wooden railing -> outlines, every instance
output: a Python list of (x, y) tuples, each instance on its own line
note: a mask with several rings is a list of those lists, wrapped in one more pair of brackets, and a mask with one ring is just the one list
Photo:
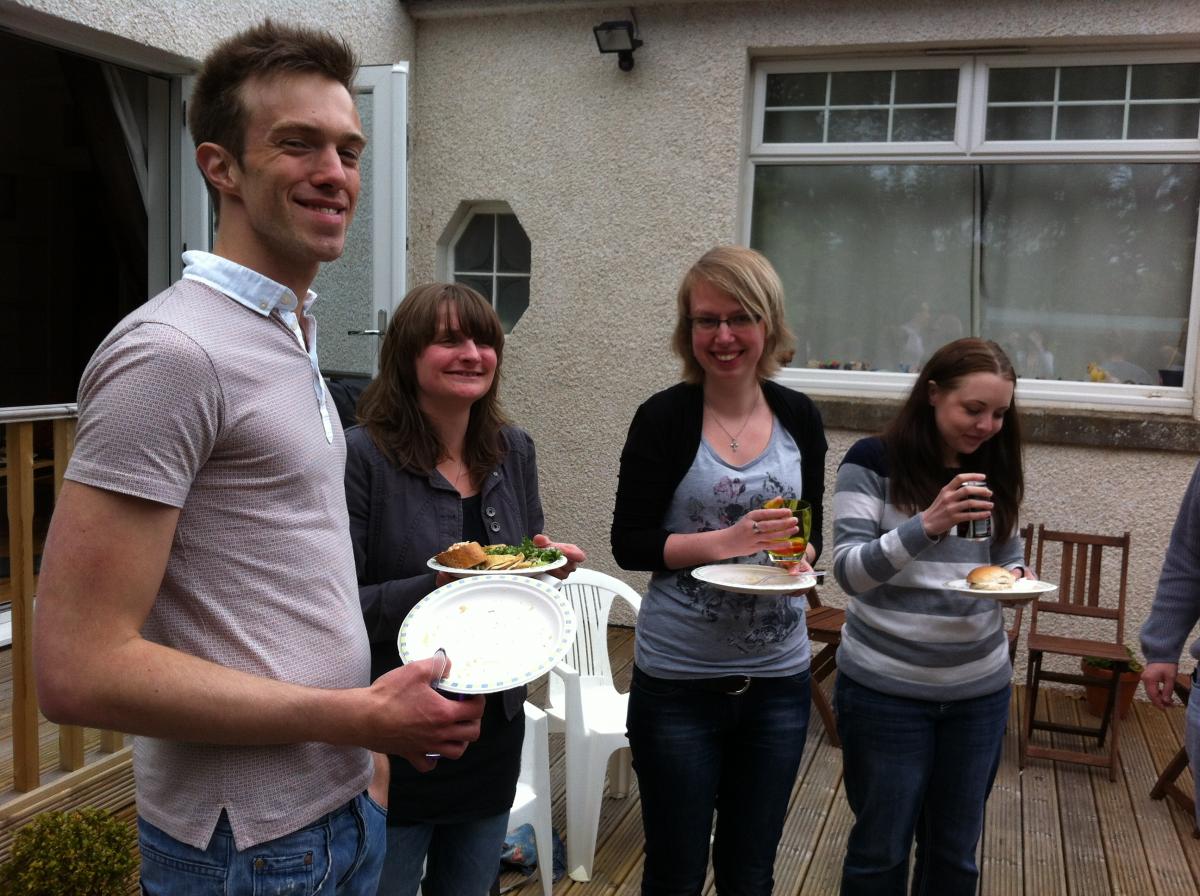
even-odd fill
[[(11, 604), (12, 719), (12, 789), (23, 795), (43, 787), (41, 732), (43, 724), (38, 707), (33, 674), (32, 626), (36, 588), (35, 557), (40, 553), (44, 526), (60, 491), (74, 442), (75, 418), (63, 416), (52, 420), (18, 420), (5, 423), (6, 453), (0, 472), (7, 494), (9, 580), (6, 586), (0, 581), (0, 600), (6, 595)], [(52, 793), (61, 793), (69, 783), (62, 773), (80, 773), (79, 781), (90, 776), (83, 772), (88, 765), (86, 729), (67, 725), (59, 726), (57, 748), (57, 771), (53, 774)], [(98, 754), (107, 754), (123, 751), (124, 735), (114, 732), (99, 732)], [(48, 426), (52, 431), (52, 457), (35, 456), (35, 430), (44, 435)], [(93, 755), (90, 763), (105, 771), (122, 765)], [(0, 804), (0, 822), (8, 814)]]

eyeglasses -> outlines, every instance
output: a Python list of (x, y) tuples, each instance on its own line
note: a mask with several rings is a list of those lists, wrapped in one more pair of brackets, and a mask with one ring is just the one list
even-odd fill
[(695, 328), (704, 332), (716, 331), (722, 324), (726, 324), (731, 331), (743, 332), (753, 327), (762, 320), (760, 316), (746, 313), (741, 313), (725, 318), (706, 316), (687, 317), (687, 321)]

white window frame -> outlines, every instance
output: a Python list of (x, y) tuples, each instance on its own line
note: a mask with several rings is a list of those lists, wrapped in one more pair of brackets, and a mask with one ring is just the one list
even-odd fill
[[(1200, 62), (1200, 50), (1130, 51), (1107, 52), (1064, 52), (1012, 55), (911, 56), (897, 57), (771, 60), (758, 61), (752, 70), (751, 112), (741, 209), (741, 240), (748, 246), (752, 230), (755, 172), (761, 164), (971, 164), (1037, 162), (1200, 162), (1200, 140), (985, 141), (987, 76), (990, 68), (1190, 63)], [(767, 74), (775, 73), (959, 68), (959, 111), (953, 143), (931, 142), (764, 144), (762, 138)], [(1196, 368), (1200, 354), (1200, 235), (1198, 231), (1186, 339), (1186, 364), (1182, 388), (1071, 381), (1019, 380), (1017, 397), (1025, 406), (1168, 413), (1180, 415), (1197, 413)], [(895, 398), (908, 392), (916, 375), (894, 372), (784, 368), (776, 377), (781, 383), (812, 393), (846, 397)]]

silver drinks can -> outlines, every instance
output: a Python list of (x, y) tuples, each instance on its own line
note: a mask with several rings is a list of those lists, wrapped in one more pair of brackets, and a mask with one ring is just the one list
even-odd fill
[[(956, 528), (956, 535), (965, 539), (981, 541), (989, 539), (992, 534), (992, 520), (990, 514), (987, 518), (972, 520), (959, 523)], [(965, 484), (970, 487), (987, 488), (986, 480), (978, 480)]]

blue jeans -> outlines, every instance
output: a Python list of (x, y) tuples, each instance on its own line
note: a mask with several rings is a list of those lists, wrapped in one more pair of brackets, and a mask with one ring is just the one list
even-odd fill
[(239, 851), (235, 848), (231, 827), (223, 811), (207, 849), (198, 849), (175, 839), (142, 818), (138, 819), (142, 893), (148, 896), (226, 896), (239, 893), (248, 896), (307, 896), (318, 893), (345, 896), (374, 896), (384, 853), (386, 811), (363, 793), (341, 808), (292, 833)]
[(671, 680), (651, 676), (634, 666), (627, 723), (634, 768), (638, 776), (645, 841), (642, 896), (694, 896), (701, 893), (705, 880), (714, 810), (717, 816), (712, 855), (716, 890), (722, 896), (771, 896), (775, 855), (805, 742), (810, 706), (810, 677), (808, 671), (781, 678), (752, 678), (744, 693), (721, 693), (700, 682)]
[(501, 856), (509, 815), (508, 811), (477, 821), (440, 824), (417, 824), (387, 827), (387, 850), (377, 896), (416, 896), (420, 885), (422, 896), (487, 896), (499, 873)]
[(834, 705), (843, 746), (844, 784), (849, 805), (855, 816), (843, 868), (841, 895), (882, 894), (901, 896), (906, 892), (910, 847), (916, 835), (916, 857), (911, 889), (912, 896), (972, 896), (979, 878), (974, 854), (982, 830), (985, 806), (999, 764), (1009, 705), (1010, 686), (981, 697), (943, 703), (892, 696), (861, 685), (843, 674), (837, 675)]

